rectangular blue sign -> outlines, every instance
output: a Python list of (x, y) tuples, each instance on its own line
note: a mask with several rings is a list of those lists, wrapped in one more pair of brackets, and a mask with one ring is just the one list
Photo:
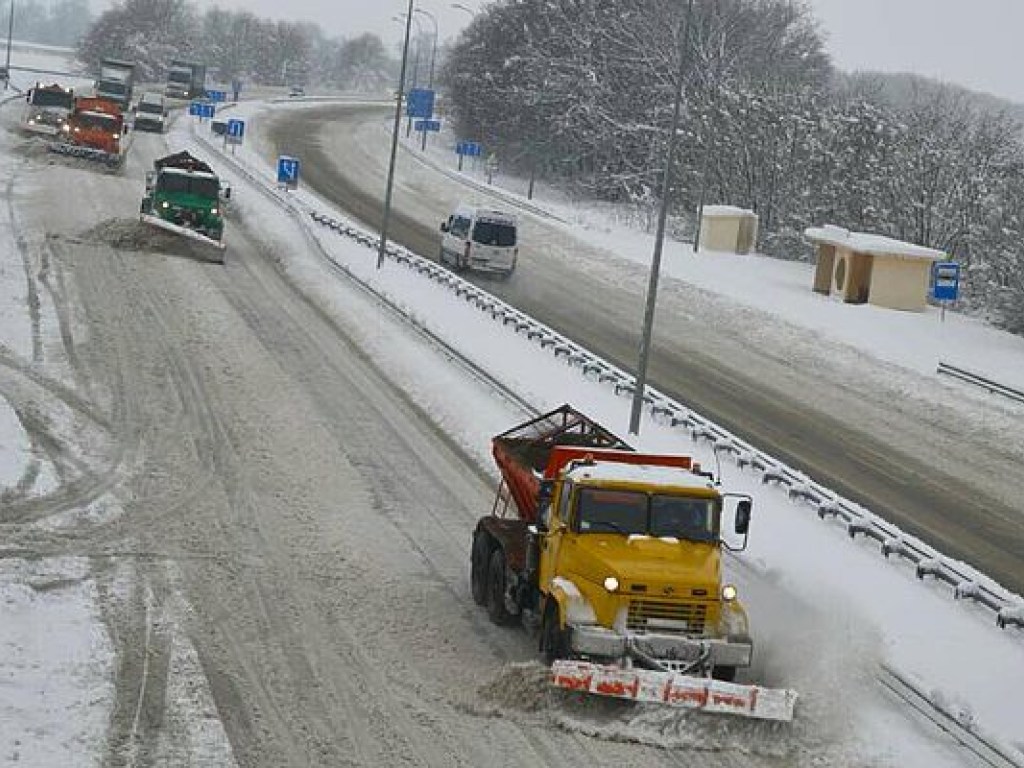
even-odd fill
[(227, 125), (227, 135), (232, 138), (240, 139), (244, 137), (245, 127), (244, 120), (233, 118), (228, 120)]
[(478, 142), (464, 141), (459, 141), (456, 146), (456, 154), (459, 155), (473, 157), (478, 157), (482, 155), (482, 147)]
[(406, 116), (413, 118), (431, 119), (433, 115), (435, 93), (434, 90), (415, 88), (409, 91), (407, 95), (406, 106)]
[(278, 184), (291, 188), (296, 188), (298, 185), (300, 169), (300, 162), (298, 158), (286, 156), (279, 156), (277, 166), (277, 180)]
[(958, 299), (960, 274), (960, 265), (955, 262), (936, 262), (933, 267), (933, 298), (940, 301), (954, 301)]
[(222, 90), (206, 90), (206, 97), (213, 102), (225, 102), (227, 99), (227, 92)]
[(441, 127), (440, 121), (432, 120), (418, 120), (414, 122), (414, 127), (417, 132), (439, 132)]
[(189, 115), (196, 116), (201, 118), (212, 118), (215, 113), (215, 107), (213, 103), (199, 102), (190, 102), (189, 109)]

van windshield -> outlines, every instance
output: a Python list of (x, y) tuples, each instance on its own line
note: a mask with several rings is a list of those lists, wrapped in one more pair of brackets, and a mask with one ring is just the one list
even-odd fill
[(473, 241), (484, 245), (504, 247), (512, 247), (516, 245), (516, 227), (510, 224), (487, 221), (478, 221), (474, 227), (472, 237)]
[(153, 102), (140, 101), (138, 105), (138, 111), (141, 112), (155, 114), (162, 114), (163, 112), (162, 104)]

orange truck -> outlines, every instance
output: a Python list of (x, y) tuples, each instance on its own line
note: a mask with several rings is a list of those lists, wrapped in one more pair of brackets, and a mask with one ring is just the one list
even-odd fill
[(105, 98), (87, 97), (75, 98), (74, 109), (62, 127), (61, 134), (51, 149), (59, 153), (101, 161), (117, 166), (123, 158), (127, 128), (121, 106)]

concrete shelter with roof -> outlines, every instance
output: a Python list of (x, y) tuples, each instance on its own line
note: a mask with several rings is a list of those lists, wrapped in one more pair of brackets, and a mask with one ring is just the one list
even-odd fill
[(808, 228), (804, 235), (817, 246), (817, 261), (813, 290), (824, 295), (838, 295), (847, 303), (865, 303), (897, 310), (922, 311), (926, 308), (933, 264), (948, 257), (940, 251), (878, 235), (854, 232), (835, 226)]
[(743, 254), (748, 254), (753, 250), (757, 238), (758, 218), (753, 211), (726, 205), (702, 206), (699, 239), (699, 248), (707, 250)]

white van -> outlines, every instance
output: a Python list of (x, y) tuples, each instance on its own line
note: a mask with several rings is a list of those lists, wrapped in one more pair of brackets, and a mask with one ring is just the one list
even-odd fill
[(517, 220), (513, 215), (490, 209), (460, 205), (440, 226), (442, 234), (440, 253), (440, 261), (460, 270), (473, 270), (492, 273), (507, 277), (515, 270), (518, 255)]

